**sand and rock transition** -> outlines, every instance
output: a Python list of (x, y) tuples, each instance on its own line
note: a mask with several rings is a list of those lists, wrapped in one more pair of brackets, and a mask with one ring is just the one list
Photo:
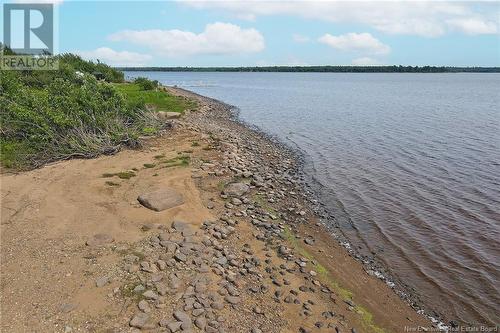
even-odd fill
[(428, 322), (394, 294), (384, 282), (367, 274), (361, 265), (347, 254), (318, 222), (309, 199), (298, 176), (298, 166), (293, 154), (259, 134), (232, 120), (230, 106), (175, 88), (167, 88), (170, 92), (198, 100), (198, 107), (180, 119), (168, 120), (170, 126), (159, 138), (149, 139), (140, 151), (129, 150), (95, 159), (63, 161), (28, 172), (1, 175), (1, 332), (8, 332), (289, 332), (405, 332), (405, 327), (430, 326)]

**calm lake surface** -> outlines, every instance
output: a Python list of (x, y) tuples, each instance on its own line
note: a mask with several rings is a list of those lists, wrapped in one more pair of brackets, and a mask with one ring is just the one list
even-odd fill
[(318, 183), (322, 199), (334, 213), (343, 233), (361, 253), (372, 253), (398, 278), (417, 291), (424, 303), (453, 319), (474, 323), (499, 323), (500, 297), (500, 74), (394, 74), (312, 73), (192, 73), (128, 72), (127, 76), (146, 76), (168, 85), (176, 85), (222, 101), (240, 108), (240, 118), (302, 151), (307, 161), (304, 171)]

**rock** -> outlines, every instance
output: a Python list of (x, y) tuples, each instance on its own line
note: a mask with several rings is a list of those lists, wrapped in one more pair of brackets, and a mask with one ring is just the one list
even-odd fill
[(137, 199), (142, 205), (150, 209), (158, 212), (174, 207), (184, 204), (183, 196), (173, 189), (168, 187), (159, 190), (143, 194), (140, 195)]
[(191, 319), (189, 315), (186, 312), (178, 310), (173, 313), (174, 318), (184, 323), (191, 323)]
[(133, 317), (129, 323), (130, 327), (135, 327), (141, 329), (151, 329), (157, 326), (150, 321), (150, 316), (147, 314), (143, 312), (139, 312)]
[(234, 197), (240, 197), (249, 191), (249, 189), (250, 189), (248, 185), (244, 183), (230, 183), (225, 187), (224, 192), (227, 195)]
[(108, 234), (106, 234), (101, 233), (93, 236), (91, 239), (87, 240), (86, 245), (89, 246), (96, 246), (94, 247), (103, 246), (109, 244), (113, 242), (114, 242), (114, 238)]
[(98, 287), (102, 287), (108, 283), (109, 279), (106, 277), (102, 277), (96, 280), (96, 286)]
[(313, 238), (309, 237), (308, 237), (304, 239), (304, 242), (309, 245), (314, 245), (315, 241)]
[(186, 262), (187, 260), (187, 256), (180, 252), (177, 252), (174, 257), (177, 261), (182, 262)]
[(227, 296), (224, 297), (225, 301), (231, 304), (238, 304), (240, 301), (241, 300), (240, 297), (227, 295)]
[(177, 231), (181, 232), (182, 231), (190, 228), (190, 226), (188, 223), (181, 221), (178, 220), (174, 220), (172, 223), (171, 227)]
[(182, 322), (169, 322), (166, 326), (170, 331), (171, 332), (176, 332), (180, 330), (181, 328)]
[(138, 308), (142, 311), (146, 313), (152, 312), (148, 302), (144, 300), (141, 300), (138, 304)]
[(197, 318), (196, 317), (195, 324), (200, 330), (204, 330), (207, 324), (206, 319), (202, 316)]
[(158, 295), (153, 291), (151, 290), (147, 290), (147, 291), (143, 293), (143, 296), (147, 299), (154, 299), (152, 300), (158, 299)]

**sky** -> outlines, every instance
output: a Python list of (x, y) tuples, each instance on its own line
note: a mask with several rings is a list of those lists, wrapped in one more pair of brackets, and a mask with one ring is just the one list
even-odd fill
[(205, 0), (201, 1), (86, 1), (58, 0), (56, 7), (58, 22), (58, 52), (72, 52), (93, 60), (97, 59), (115, 66), (257, 66), (280, 65), (396, 65), (500, 66), (500, 1), (467, 2), (455, 1), (267, 1), (260, 0), (226, 1)]

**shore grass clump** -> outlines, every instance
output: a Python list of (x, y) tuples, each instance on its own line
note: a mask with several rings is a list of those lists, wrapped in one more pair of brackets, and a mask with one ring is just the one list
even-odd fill
[(164, 167), (186, 166), (188, 166), (190, 161), (190, 156), (184, 155), (160, 162), (166, 165)]
[(91, 158), (103, 154), (114, 154), (124, 146), (133, 147), (140, 146), (139, 136), (144, 135), (144, 129), (160, 129), (162, 123), (140, 103), (132, 103), (113, 85), (122, 83), (124, 78), (122, 73), (104, 64), (86, 61), (75, 55), (65, 54), (57, 56), (60, 69), (51, 71), (0, 71), (0, 163), (6, 168), (31, 169), (56, 160), (75, 158)]
[(105, 181), (106, 185), (111, 186), (120, 186), (120, 184), (118, 183), (116, 183), (112, 181), (106, 181), (106, 183)]
[(142, 165), (146, 168), (153, 168), (157, 165), (156, 164), (150, 163), (146, 163)]
[(131, 178), (136, 176), (135, 172), (131, 171), (124, 171), (116, 173), (106, 173), (102, 174), (102, 177), (105, 178), (117, 177), (121, 179), (125, 179), (127, 180)]

